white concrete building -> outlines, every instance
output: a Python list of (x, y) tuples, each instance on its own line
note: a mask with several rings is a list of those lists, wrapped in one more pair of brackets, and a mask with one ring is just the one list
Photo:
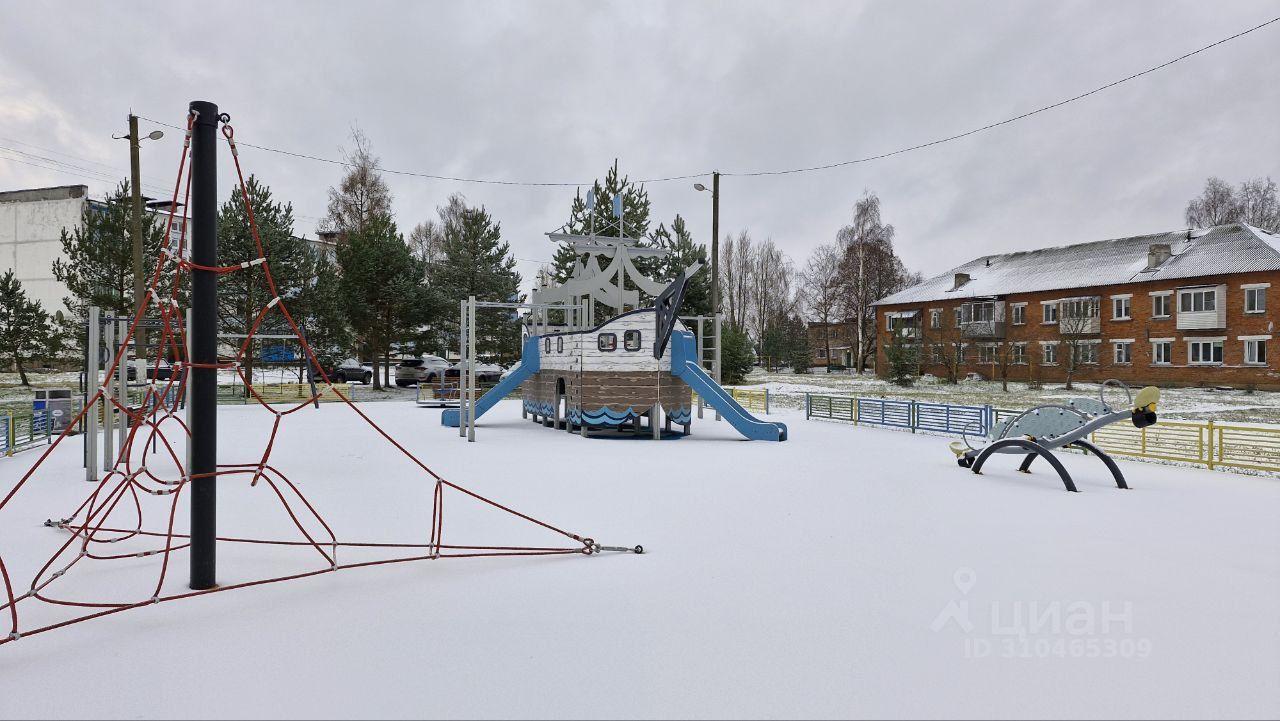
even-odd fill
[(88, 201), (86, 185), (74, 185), (45, 188), (0, 192), (0, 274), (12, 269), (31, 299), (38, 300), (49, 313), (64, 309), (62, 301), (67, 292), (65, 286), (54, 278), (52, 266), (55, 259), (62, 257), (60, 238), (62, 229), (76, 227), (80, 224), (84, 207)]

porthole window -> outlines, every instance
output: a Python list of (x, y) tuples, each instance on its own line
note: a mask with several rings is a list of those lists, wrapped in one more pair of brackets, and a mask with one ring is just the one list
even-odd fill
[(617, 346), (617, 338), (615, 333), (601, 333), (598, 337), (598, 347), (600, 351), (607, 352), (615, 351)]
[(640, 330), (629, 330), (624, 332), (624, 348), (628, 351), (636, 351), (640, 350), (642, 342), (642, 334)]
[(557, 353), (564, 353), (564, 341), (563, 336), (557, 336)]
[(544, 337), (544, 353), (551, 353), (551, 341), (550, 337)]

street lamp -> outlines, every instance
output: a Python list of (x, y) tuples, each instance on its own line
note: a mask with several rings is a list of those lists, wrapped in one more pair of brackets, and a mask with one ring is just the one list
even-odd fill
[[(712, 283), (711, 302), (713, 316), (718, 316), (720, 308), (719, 299), (718, 247), (719, 237), (718, 227), (719, 219), (719, 189), (720, 173), (716, 170), (713, 174), (713, 181), (711, 190), (712, 196), (712, 225), (711, 262)], [(693, 187), (701, 193), (709, 190), (703, 183), (695, 183)]]

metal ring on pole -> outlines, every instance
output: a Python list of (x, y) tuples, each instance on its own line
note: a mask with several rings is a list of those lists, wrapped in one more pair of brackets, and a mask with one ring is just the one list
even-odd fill
[(1111, 406), (1106, 402), (1105, 393), (1106, 388), (1110, 385), (1114, 385), (1120, 387), (1126, 392), (1128, 399), (1128, 407), (1132, 407), (1133, 399), (1133, 395), (1129, 386), (1125, 383), (1117, 379), (1109, 379), (1102, 382), (1099, 389), (1099, 399), (1105, 409), (1111, 410)]

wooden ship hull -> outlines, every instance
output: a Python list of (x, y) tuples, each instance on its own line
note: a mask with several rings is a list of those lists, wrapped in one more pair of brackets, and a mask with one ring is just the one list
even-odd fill
[(590, 330), (547, 334), (540, 337), (538, 345), (538, 371), (523, 383), (523, 405), (525, 413), (539, 419), (566, 423), (581, 429), (615, 427), (639, 423), (642, 417), (658, 418), (658, 407), (668, 422), (688, 427), (692, 417), (692, 390), (685, 382), (671, 373), (670, 350), (654, 359), (654, 345), (657, 340), (655, 312), (652, 307), (626, 313)]

